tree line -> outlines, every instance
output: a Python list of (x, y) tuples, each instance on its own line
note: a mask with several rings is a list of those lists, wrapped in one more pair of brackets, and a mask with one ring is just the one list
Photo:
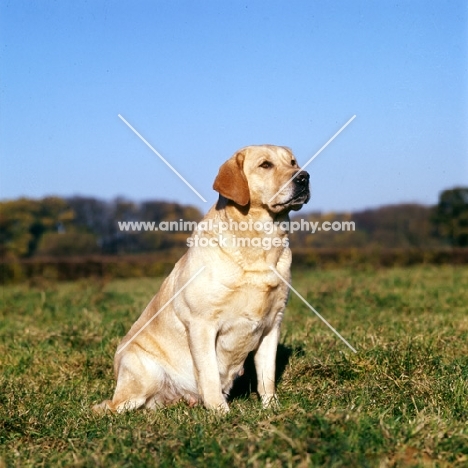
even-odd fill
[[(48, 197), (41, 199), (24, 198), (0, 202), (0, 254), (4, 261), (36, 257), (59, 257), (93, 255), (117, 255), (167, 251), (174, 248), (185, 248), (189, 233), (157, 231), (121, 231), (117, 222), (134, 221), (143, 221), (159, 223), (163, 221), (200, 221), (203, 215), (196, 207), (161, 201), (149, 201), (138, 203), (121, 198), (109, 201), (88, 197), (75, 196), (70, 198)], [(312, 232), (298, 231), (291, 235), (291, 245), (297, 248), (408, 248), (428, 249), (446, 247), (468, 247), (468, 188), (459, 187), (441, 192), (437, 205), (400, 204), (348, 213), (309, 213), (295, 215), (293, 219), (304, 219), (321, 224), (326, 221), (353, 221), (355, 231), (320, 231)]]
[(52, 257), (90, 255), (97, 254), (108, 255), (131, 254), (164, 250), (185, 245), (187, 234), (166, 232), (124, 232), (119, 229), (118, 221), (153, 221), (157, 222), (183, 219), (189, 221), (199, 221), (202, 216), (197, 208), (163, 201), (150, 201), (139, 203), (120, 198), (110, 201), (105, 201), (90, 197), (75, 196), (70, 198), (48, 197), (41, 199), (20, 199), (0, 202), (0, 254), (6, 260), (44, 256)]

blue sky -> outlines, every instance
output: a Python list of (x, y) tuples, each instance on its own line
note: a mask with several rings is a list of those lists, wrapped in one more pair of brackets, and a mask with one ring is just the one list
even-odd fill
[[(161, 1), (40, 1), (4, 0), (0, 5), (0, 198), (84, 195), (109, 199), (120, 195), (134, 200), (161, 199), (196, 205), (205, 212), (217, 197), (211, 186), (220, 165), (238, 149), (249, 144), (269, 143), (290, 146), (301, 164), (305, 162), (355, 113), (357, 117), (310, 165), (312, 197), (307, 210), (350, 210), (402, 202), (436, 203), (439, 191), (458, 185), (468, 185), (468, 4), (464, 1), (230, 1)], [(121, 113), (209, 202), (205, 204), (170, 171), (117, 117)]]

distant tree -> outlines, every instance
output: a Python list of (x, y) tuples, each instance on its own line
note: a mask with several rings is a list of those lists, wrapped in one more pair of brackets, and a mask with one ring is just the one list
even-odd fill
[(3, 258), (15, 258), (33, 255), (40, 240), (44, 233), (49, 232), (56, 232), (60, 230), (65, 230), (71, 226), (73, 222), (74, 216), (73, 212), (63, 199), (56, 197), (48, 197), (41, 200), (36, 200), (24, 198), (8, 201), (0, 202), (0, 253)]
[(102, 238), (108, 236), (112, 233), (113, 215), (113, 208), (109, 202), (89, 197), (76, 196), (66, 199), (67, 203), (73, 210), (75, 214), (75, 225), (78, 229), (93, 233)]
[[(180, 205), (175, 203), (160, 201), (148, 201), (141, 203), (136, 203), (121, 197), (109, 202), (89, 197), (75, 197), (66, 199), (75, 214), (75, 229), (83, 233), (94, 234), (102, 253), (110, 254), (137, 253), (162, 250), (176, 246), (185, 246), (187, 233), (182, 235), (176, 232), (148, 231), (120, 231), (118, 223), (125, 221), (143, 221), (147, 222), (176, 221), (180, 219), (187, 221), (197, 221), (201, 219), (201, 213), (195, 207)], [(51, 242), (55, 250), (60, 250), (59, 246), (64, 243), (65, 239), (53, 241), (49, 238), (41, 248), (41, 253), (49, 248)]]
[(70, 208), (64, 199), (57, 197), (46, 197), (35, 202), (34, 221), (30, 227), (30, 232), (32, 235), (32, 239), (29, 246), (29, 256), (34, 253), (43, 234), (50, 231), (62, 231), (67, 229), (67, 226), (71, 227), (75, 216), (74, 212)]
[(406, 248), (411, 247), (426, 248), (433, 247), (439, 244), (439, 241), (434, 234), (433, 226), (431, 223), (431, 207), (415, 204), (401, 204), (397, 205), (389, 205), (370, 210), (353, 213), (352, 217), (356, 224), (356, 228), (365, 231), (367, 235), (369, 244), (374, 246), (394, 248), (397, 247)]
[(175, 203), (155, 201), (149, 201), (141, 203), (140, 207), (140, 214), (141, 220), (159, 222), (163, 220), (169, 221), (182, 219), (186, 221), (197, 221), (201, 220), (202, 216), (200, 212), (197, 208), (190, 206), (186, 206)]
[(27, 255), (29, 251), (29, 245), (33, 238), (30, 228), (34, 221), (34, 211), (35, 207), (33, 201), (23, 198), (17, 200), (0, 202), (0, 252), (2, 258), (14, 258)]
[(36, 251), (36, 255), (43, 256), (56, 256), (60, 257), (65, 256), (74, 256), (94, 254), (99, 252), (97, 240), (95, 235), (89, 233), (77, 232), (65, 232), (61, 233), (55, 232), (46, 232), (41, 238)]
[[(431, 207), (414, 204), (402, 204), (398, 205), (392, 205), (351, 213), (313, 213), (303, 216), (306, 220), (319, 223), (319, 228), (324, 221), (332, 222), (337, 221), (343, 222), (350, 221), (355, 222), (355, 231), (348, 231), (318, 230), (313, 234), (309, 232), (300, 231), (291, 235), (291, 245), (297, 248), (301, 247), (322, 248), (346, 248), (350, 247), (357, 248), (373, 247), (380, 248), (430, 248), (440, 246), (440, 240), (434, 235), (434, 228), (431, 222)], [(302, 215), (296, 215), (291, 218), (295, 220), (301, 219)]]
[(438, 204), (435, 208), (434, 213), (433, 220), (437, 227), (440, 235), (448, 241), (453, 247), (468, 247), (468, 187), (457, 187), (452, 189), (443, 191), (440, 195)]

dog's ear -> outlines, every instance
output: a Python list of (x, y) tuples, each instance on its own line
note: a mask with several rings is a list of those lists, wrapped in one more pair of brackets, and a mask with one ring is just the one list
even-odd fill
[(240, 205), (244, 206), (248, 204), (250, 200), (249, 186), (243, 169), (243, 165), (245, 157), (244, 153), (239, 152), (223, 164), (220, 168), (213, 185), (213, 189), (226, 198), (231, 200)]

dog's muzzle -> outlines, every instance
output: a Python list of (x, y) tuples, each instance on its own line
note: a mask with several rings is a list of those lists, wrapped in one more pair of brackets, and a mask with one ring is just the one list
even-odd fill
[(304, 171), (300, 171), (294, 179), (294, 187), (293, 198), (297, 198), (302, 196), (308, 200), (310, 194), (309, 187), (309, 183), (310, 177), (308, 172)]
[(308, 188), (309, 182), (310, 177), (308, 172), (304, 171), (300, 171), (296, 176), (294, 180), (296, 186), (301, 189)]
[(305, 171), (299, 171), (291, 182), (293, 185), (292, 195), (287, 201), (280, 203), (275, 204), (274, 207), (277, 208), (281, 207), (296, 210), (300, 209), (301, 206), (309, 201), (310, 197), (309, 183), (310, 175)]

